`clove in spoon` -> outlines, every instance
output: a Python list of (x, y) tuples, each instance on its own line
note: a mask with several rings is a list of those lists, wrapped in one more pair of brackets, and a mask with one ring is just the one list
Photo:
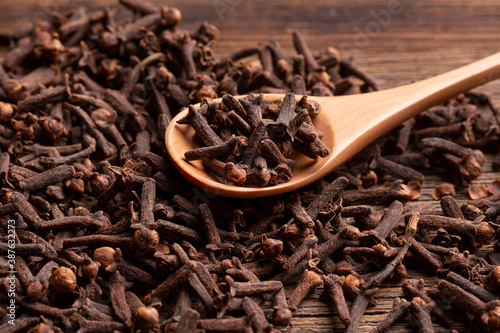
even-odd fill
[[(267, 187), (245, 187), (221, 183), (210, 176), (200, 161), (186, 161), (183, 156), (186, 151), (200, 147), (193, 141), (195, 133), (191, 126), (177, 123), (178, 120), (187, 115), (187, 109), (181, 112), (170, 122), (165, 134), (166, 148), (173, 163), (185, 178), (200, 189), (218, 195), (230, 197), (245, 198), (264, 197), (288, 192), (309, 184), (323, 177), (348, 160), (380, 136), (407, 120), (432, 106), (446, 101), (459, 94), (500, 77), (500, 52), (468, 65), (428, 79), (396, 88), (363, 94), (327, 97), (310, 96), (310, 100), (316, 100), (321, 106), (321, 113), (314, 119), (313, 123), (317, 130), (324, 133), (322, 140), (330, 149), (330, 154), (325, 158), (321, 158), (315, 161), (297, 152), (291, 158), (298, 161), (298, 165), (294, 167), (293, 176), (289, 182)], [(282, 99), (285, 94), (264, 94), (265, 99)]]

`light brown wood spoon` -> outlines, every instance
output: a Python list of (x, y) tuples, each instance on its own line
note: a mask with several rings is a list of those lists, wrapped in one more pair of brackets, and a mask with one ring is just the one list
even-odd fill
[[(298, 165), (294, 167), (293, 176), (289, 182), (264, 188), (246, 187), (220, 183), (208, 174), (200, 161), (186, 161), (183, 156), (186, 151), (200, 147), (192, 141), (195, 134), (191, 126), (178, 124), (177, 120), (187, 115), (187, 109), (179, 113), (170, 123), (165, 134), (166, 147), (172, 161), (184, 177), (199, 188), (217, 195), (242, 198), (263, 197), (288, 192), (309, 184), (323, 177), (345, 162), (380, 136), (410, 118), (434, 105), (444, 102), (461, 93), (500, 77), (500, 52), (468, 65), (428, 79), (400, 87), (376, 92), (355, 95), (328, 97), (309, 97), (321, 103), (321, 112), (314, 120), (315, 127), (324, 134), (322, 141), (332, 150), (327, 157), (314, 161), (307, 157), (298, 153), (290, 158), (298, 160)], [(283, 94), (266, 94), (265, 99), (273, 99), (284, 98)]]

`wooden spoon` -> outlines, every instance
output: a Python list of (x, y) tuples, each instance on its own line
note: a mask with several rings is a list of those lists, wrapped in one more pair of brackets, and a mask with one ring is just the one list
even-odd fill
[[(298, 153), (290, 158), (298, 160), (298, 166), (294, 167), (293, 176), (289, 182), (264, 188), (246, 187), (220, 183), (208, 174), (200, 161), (186, 161), (183, 156), (186, 151), (200, 147), (192, 141), (195, 134), (191, 126), (178, 124), (177, 120), (187, 115), (187, 109), (179, 113), (170, 123), (165, 134), (166, 148), (171, 159), (182, 175), (194, 185), (208, 192), (223, 196), (243, 198), (263, 197), (288, 192), (309, 184), (323, 177), (345, 162), (380, 136), (410, 118), (434, 105), (444, 102), (455, 96), (500, 77), (500, 52), (481, 60), (438, 76), (397, 88), (363, 94), (328, 97), (309, 97), (321, 103), (321, 112), (314, 120), (315, 127), (324, 134), (322, 141), (332, 150), (328, 156), (315, 161)], [(283, 94), (265, 94), (266, 99), (275, 99), (284, 98)]]

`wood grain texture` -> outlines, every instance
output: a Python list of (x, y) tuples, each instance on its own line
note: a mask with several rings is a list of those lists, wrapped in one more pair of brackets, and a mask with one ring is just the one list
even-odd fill
[[(315, 1), (283, 0), (171, 0), (160, 3), (179, 8), (183, 15), (182, 29), (192, 30), (205, 20), (217, 25), (222, 32), (216, 47), (217, 54), (226, 54), (235, 49), (271, 40), (277, 40), (281, 42), (285, 51), (292, 51), (291, 31), (300, 30), (313, 50), (317, 51), (327, 46), (337, 47), (345, 57), (353, 55), (362, 69), (373, 76), (384, 89), (391, 88), (436, 75), (500, 51), (500, 3), (496, 0), (421, 0), (417, 1), (405, 0), (319, 0)], [(44, 17), (48, 10), (73, 8), (82, 5), (99, 7), (115, 5), (117, 1), (111, 0), (96, 1), (70, 0), (0, 0), (0, 29), (19, 28), (38, 17)], [(341, 332), (343, 328), (335, 314), (333, 308), (325, 303), (316, 301), (319, 290), (302, 303), (295, 315), (294, 324), (304, 332)], [(396, 296), (402, 296), (400, 282), (387, 281), (374, 297), (378, 300), (378, 306), (368, 309), (359, 328), (359, 332), (368, 332), (374, 324), (384, 318)], [(426, 180), (423, 185), (423, 195), (418, 202), (411, 202), (406, 205), (421, 205), (428, 202), (430, 208), (439, 208), (439, 202), (430, 200), (430, 193), (435, 186), (444, 180), (444, 171), (437, 170), (431, 174), (426, 174)], [(481, 177), (472, 182), (486, 185), (500, 177), (500, 173), (493, 173), (491, 167), (491, 157), (487, 158)], [(479, 88), (494, 95), (496, 104), (500, 107), (500, 80)], [(418, 328), (415, 321), (393, 326), (392, 332), (416, 332)], [(465, 331), (463, 315), (450, 312), (456, 329), (461, 332)], [(421, 272), (410, 271), (411, 277), (424, 277), (428, 286), (437, 281)], [(388, 3), (400, 3), (397, 13), (382, 17), (382, 13), (388, 12)], [(460, 200), (468, 199), (466, 187), (457, 193), (456, 198)], [(450, 331), (436, 325), (436, 332), (446, 332)]]

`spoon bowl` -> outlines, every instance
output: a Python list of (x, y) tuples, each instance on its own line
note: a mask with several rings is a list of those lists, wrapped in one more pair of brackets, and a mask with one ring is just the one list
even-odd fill
[[(323, 133), (322, 141), (330, 148), (330, 153), (327, 157), (314, 160), (295, 152), (290, 158), (297, 160), (299, 164), (294, 167), (293, 176), (289, 182), (267, 187), (243, 187), (231, 184), (223, 184), (210, 175), (200, 161), (185, 161), (184, 152), (199, 147), (195, 139), (195, 133), (190, 125), (179, 124), (177, 121), (187, 115), (187, 109), (180, 112), (170, 123), (165, 134), (166, 147), (171, 160), (184, 177), (194, 185), (205, 191), (221, 196), (244, 198), (264, 197), (288, 192), (309, 184), (323, 177), (345, 162), (380, 136), (412, 117), (434, 105), (444, 102), (461, 93), (500, 77), (500, 52), (481, 60), (438, 76), (400, 87), (364, 94), (328, 97), (309, 96), (309, 99), (317, 101), (321, 106), (321, 113), (312, 121), (317, 130)], [(282, 99), (285, 94), (264, 94), (265, 99)]]

